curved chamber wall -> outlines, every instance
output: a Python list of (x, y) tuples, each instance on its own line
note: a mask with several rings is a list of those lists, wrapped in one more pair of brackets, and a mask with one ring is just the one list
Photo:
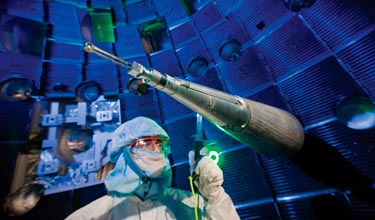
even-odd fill
[[(164, 93), (151, 88), (141, 96), (128, 92), (127, 85), (131, 76), (127, 74), (127, 70), (97, 56), (83, 52), (83, 42), (90, 41), (102, 49), (130, 62), (134, 61), (167, 74), (285, 110), (297, 117), (302, 124), (306, 135), (306, 141), (301, 151), (291, 160), (280, 160), (260, 154), (234, 140), (207, 121), (203, 121), (203, 137), (216, 143), (215, 149), (220, 152), (220, 164), (225, 176), (224, 187), (233, 200), (242, 219), (327, 219), (331, 216), (362, 218), (375, 215), (374, 199), (375, 162), (374, 128), (354, 129), (345, 125), (335, 111), (336, 105), (347, 97), (360, 96), (374, 103), (375, 95), (374, 61), (375, 57), (375, 23), (374, 4), (370, 1), (337, 0), (327, 1), (284, 1), (280, 0), (200, 1), (189, 0), (181, 1), (158, 0), (134, 1), (69, 0), (65, 1), (5, 1), (0, 7), (1, 16), (0, 81), (6, 80), (13, 73), (33, 82), (38, 96), (61, 103), (74, 113), (77, 99), (76, 88), (84, 82), (94, 82), (100, 85), (100, 95), (108, 101), (118, 103), (114, 112), (116, 123), (126, 121), (140, 115), (152, 118), (162, 125), (171, 137), (171, 159), (174, 173), (172, 186), (189, 190), (187, 155), (193, 146), (196, 129), (196, 114)], [(18, 152), (30, 141), (30, 131), (36, 126), (32, 118), (33, 102), (14, 102), (0, 98), (0, 144), (3, 151), (1, 158), (4, 168), (2, 172), (2, 198), (5, 198), (10, 189)], [(94, 178), (80, 186), (54, 192), (42, 197), (36, 209), (26, 215), (31, 218), (36, 216), (48, 218), (62, 219), (72, 211), (105, 194), (104, 186)], [(192, 66), (191, 61), (199, 59), (205, 62), (196, 64)], [(104, 111), (100, 120), (106, 120)], [(98, 30), (101, 24), (106, 28)]]

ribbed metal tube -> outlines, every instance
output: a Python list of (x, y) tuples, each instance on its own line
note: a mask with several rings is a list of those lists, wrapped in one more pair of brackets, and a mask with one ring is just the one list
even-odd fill
[(207, 120), (214, 124), (230, 136), (260, 153), (275, 157), (290, 157), (300, 150), (303, 144), (304, 138), (304, 134), (303, 129), (300, 123), (293, 115), (286, 111), (264, 104), (239, 97), (201, 85), (169, 76), (152, 69), (150, 70), (135, 62), (134, 62), (129, 74), (137, 78), (144, 78), (147, 84), (167, 93), (173, 98), (199, 114)]

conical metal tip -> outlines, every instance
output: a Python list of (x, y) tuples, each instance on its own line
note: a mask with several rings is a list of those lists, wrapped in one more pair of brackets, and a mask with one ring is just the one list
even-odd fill
[(85, 42), (84, 46), (84, 50), (87, 52), (91, 52), (94, 50), (92, 48), (93, 44), (89, 42)]

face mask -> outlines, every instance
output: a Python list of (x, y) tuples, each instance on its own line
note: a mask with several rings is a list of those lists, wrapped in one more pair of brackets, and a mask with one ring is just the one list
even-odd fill
[(131, 152), (133, 159), (135, 163), (139, 168), (140, 170), (144, 171), (147, 176), (151, 178), (155, 178), (160, 176), (165, 169), (169, 169), (169, 163), (164, 154), (162, 153), (155, 152), (138, 148), (132, 148), (130, 152)]

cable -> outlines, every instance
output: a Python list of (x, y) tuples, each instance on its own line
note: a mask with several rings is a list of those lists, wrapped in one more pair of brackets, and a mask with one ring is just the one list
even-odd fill
[(194, 178), (191, 174), (189, 177), (191, 190), (193, 198), (194, 206), (195, 219), (198, 220), (199, 220), (198, 209), (197, 202), (194, 189), (193, 182)]

